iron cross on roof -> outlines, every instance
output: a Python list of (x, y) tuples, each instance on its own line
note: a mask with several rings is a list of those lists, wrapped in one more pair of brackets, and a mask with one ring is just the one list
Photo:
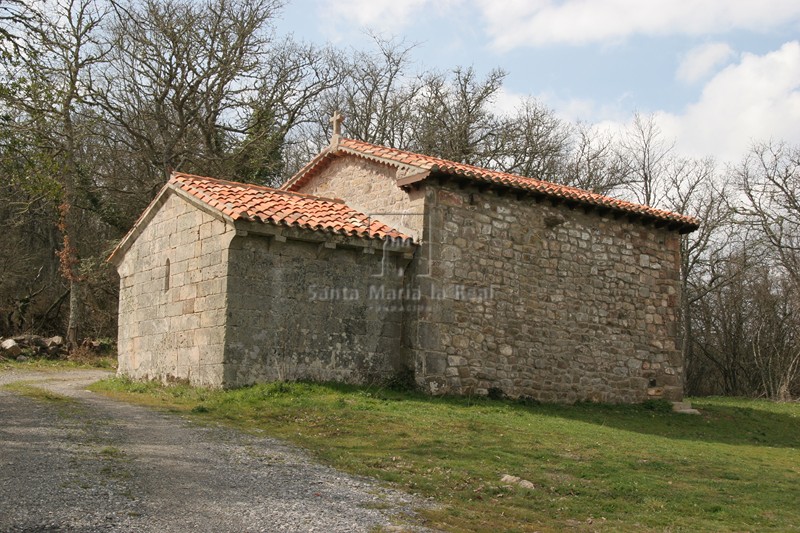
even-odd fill
[(331, 125), (332, 123), (333, 131), (333, 135), (341, 135), (341, 125), (344, 119), (344, 116), (340, 114), (338, 110), (336, 110), (330, 120)]

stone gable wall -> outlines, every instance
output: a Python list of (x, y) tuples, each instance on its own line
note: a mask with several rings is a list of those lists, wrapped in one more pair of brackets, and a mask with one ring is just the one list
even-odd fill
[(374, 217), (384, 223), (412, 236), (416, 241), (422, 230), (424, 202), (421, 192), (414, 191), (409, 194), (398, 187), (395, 180), (396, 170), (388, 166), (351, 156), (345, 156), (336, 159), (319, 174), (302, 187), (298, 192), (326, 197), (343, 199), (353, 209)]
[(228, 322), (225, 353), (225, 381), (227, 386), (239, 386), (262, 381), (305, 379), (354, 383), (364, 383), (391, 377), (405, 366), (405, 353), (400, 344), (402, 326), (401, 293), (404, 279), (395, 273), (403, 260), (397, 255), (382, 256), (381, 249), (367, 254), (363, 248), (326, 248), (323, 243), (292, 240), (281, 242), (251, 234), (233, 239), (229, 254), (230, 264)]
[(682, 398), (682, 364), (676, 342), (679, 289), (679, 234), (561, 206), (487, 192), (429, 184), (426, 198), (429, 223), (409, 283), (431, 296), (416, 310), (411, 309), (406, 341), (415, 353), (417, 380), (432, 392), (485, 394), (496, 388), (508, 395), (529, 397), (544, 401), (581, 401), (636, 402), (648, 399), (648, 393), (675, 400)]
[[(227, 246), (234, 232), (224, 223), (171, 192), (127, 252), (118, 268), (120, 277), (119, 320), (118, 340), (119, 360), (118, 373), (138, 379), (187, 380), (196, 385), (222, 386), (222, 360), (225, 331), (227, 268)], [(168, 289), (166, 283), (167, 269), (169, 273)]]

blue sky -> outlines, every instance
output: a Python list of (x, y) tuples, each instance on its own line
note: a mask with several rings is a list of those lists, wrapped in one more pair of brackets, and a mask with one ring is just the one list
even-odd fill
[(712, 156), (722, 161), (738, 161), (754, 140), (784, 140), (800, 146), (800, 0), (289, 0), (278, 26), (280, 31), (309, 41), (361, 48), (371, 47), (366, 29), (419, 43), (412, 54), (421, 68), (447, 69), (457, 65), (473, 65), (482, 74), (497, 66), (508, 72), (504, 91), (495, 104), (499, 109), (511, 109), (528, 94), (542, 101), (565, 119), (596, 123), (611, 128), (624, 127), (636, 111), (655, 114), (664, 135), (675, 140), (678, 152), (693, 156)]

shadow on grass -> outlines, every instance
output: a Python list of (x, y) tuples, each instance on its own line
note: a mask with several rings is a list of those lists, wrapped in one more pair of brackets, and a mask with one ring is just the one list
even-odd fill
[(251, 405), (257, 407), (265, 400), (291, 398), (303, 401), (292, 405), (298, 407), (302, 404), (313, 409), (322, 407), (326, 401), (340, 409), (350, 405), (359, 410), (372, 410), (357, 401), (365, 398), (386, 402), (407, 402), (415, 405), (403, 410), (405, 416), (416, 416), (418, 407), (424, 409), (445, 406), (453, 410), (453, 418), (462, 418), (458, 410), (462, 410), (465, 420), (471, 417), (467, 412), (478, 409), (491, 419), (495, 410), (506, 425), (515, 421), (504, 417), (509, 414), (553, 417), (664, 438), (725, 444), (787, 448), (800, 448), (800, 404), (779, 404), (758, 400), (727, 398), (708, 398), (694, 399), (694, 406), (701, 410), (701, 416), (673, 413), (668, 402), (659, 401), (633, 405), (615, 404), (579, 403), (571, 405), (542, 403), (480, 397), (432, 396), (413, 391), (398, 391), (380, 387), (325, 383), (298, 382), (294, 383), (272, 383), (234, 389), (222, 392), (180, 385), (163, 388), (159, 383), (127, 381), (114, 378), (106, 381), (111, 387), (144, 394), (165, 390), (174, 398), (185, 398), (198, 404), (191, 409), (198, 414), (230, 406), (234, 414), (238, 405)]
[(570, 406), (543, 406), (542, 410), (552, 415), (639, 433), (674, 439), (698, 441), (736, 445), (800, 448), (800, 417), (767, 409), (738, 406), (708, 400), (695, 402), (695, 407), (701, 410), (701, 416), (676, 413), (669, 411), (651, 410), (645, 405), (622, 406), (581, 404)]
[(766, 401), (737, 398), (693, 398), (693, 405), (701, 410), (700, 416), (672, 412), (670, 402), (658, 401), (632, 405), (622, 404), (577, 403), (571, 405), (542, 403), (504, 399), (500, 400), (451, 396), (433, 397), (417, 392), (402, 392), (376, 388), (327, 383), (321, 386), (343, 393), (368, 394), (375, 398), (391, 401), (410, 401), (451, 406), (455, 408), (492, 407), (529, 413), (534, 415), (558, 417), (627, 431), (673, 439), (740, 445), (792, 448), (800, 448), (800, 404), (777, 404)]

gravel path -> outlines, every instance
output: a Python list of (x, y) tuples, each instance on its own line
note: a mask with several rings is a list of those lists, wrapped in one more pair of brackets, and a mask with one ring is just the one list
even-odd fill
[(79, 532), (124, 531), (149, 532), (353, 531), (394, 530), (423, 530), (415, 526), (392, 526), (397, 523), (413, 524), (412, 508), (426, 505), (411, 496), (379, 487), (372, 480), (350, 476), (315, 463), (299, 449), (273, 439), (254, 437), (229, 428), (196, 426), (179, 416), (111, 400), (84, 390), (88, 384), (107, 375), (104, 371), (0, 372), (0, 385), (16, 381), (32, 381), (34, 385), (70, 398), (67, 402), (33, 399), (0, 387), (0, 531), (50, 532), (61, 531)]

